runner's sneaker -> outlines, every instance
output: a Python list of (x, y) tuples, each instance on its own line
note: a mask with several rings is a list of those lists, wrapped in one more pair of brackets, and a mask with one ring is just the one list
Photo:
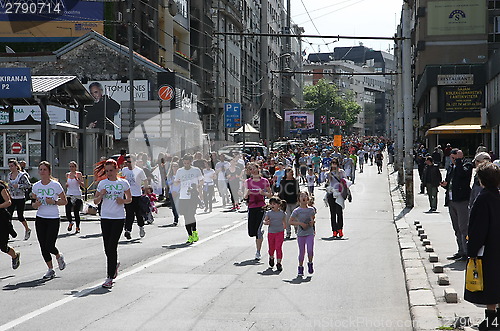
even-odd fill
[(118, 275), (118, 271), (120, 266), (120, 262), (117, 262), (117, 264), (114, 275), (113, 274), (113, 279), (116, 279)]
[(313, 274), (314, 272), (313, 265), (312, 261), (311, 263), (308, 263), (308, 272), (309, 274)]
[(192, 235), (191, 235), (187, 238), (189, 239), (185, 242), (188, 243), (193, 243), (194, 241), (194, 239)]
[(61, 253), (57, 259), (56, 257), (57, 263), (58, 261), (59, 270), (64, 270), (66, 266), (66, 264), (64, 258), (62, 254)]
[(29, 229), (25, 231), (25, 235), (24, 239), (25, 241), (29, 239), (31, 234), (31, 229)]
[(197, 242), (199, 239), (198, 233), (197, 231), (193, 231), (193, 236), (192, 234), (193, 240), (193, 242)]
[(67, 230), (69, 233), (72, 229), (74, 223), (71, 221), (68, 226)]
[(55, 276), (55, 271), (53, 269), (49, 269), (42, 278), (42, 279), (46, 280), (53, 279)]
[(113, 284), (113, 280), (110, 278), (106, 278), (105, 282), (102, 285), (103, 288), (108, 288), (108, 289), (112, 288)]
[(282, 267), (281, 263), (278, 262), (276, 265), (277, 269), (277, 271), (281, 272), (283, 270)]
[(343, 235), (343, 230), (341, 229), (339, 229), (338, 232), (338, 237), (341, 238), (345, 235)]
[(269, 259), (269, 265), (272, 269), (274, 266), (274, 259), (275, 258), (271, 257)]
[(131, 239), (131, 235), (129, 231), (125, 231), (124, 235), (129, 241)]
[(257, 251), (255, 255), (255, 260), (259, 261), (261, 259), (261, 255), (259, 251)]
[(17, 253), (16, 254), (14, 258), (12, 258), (12, 267), (14, 270), (18, 268), (20, 264), (20, 253), (19, 252)]
[(304, 276), (304, 267), (302, 266), (298, 266), (298, 276)]
[(139, 233), (141, 238), (143, 238), (145, 235), (145, 231), (143, 226), (140, 227), (140, 231)]

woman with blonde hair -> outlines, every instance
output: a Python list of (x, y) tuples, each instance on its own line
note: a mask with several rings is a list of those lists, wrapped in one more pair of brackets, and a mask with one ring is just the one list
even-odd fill
[(31, 234), (31, 230), (29, 227), (24, 215), (25, 206), (26, 202), (26, 196), (25, 191), (31, 188), (31, 184), (28, 177), (26, 173), (21, 170), (21, 167), (17, 161), (11, 158), (8, 162), (10, 172), (7, 177), (8, 187), (12, 202), (7, 210), (12, 217), (14, 211), (17, 210), (18, 220), (21, 222), (25, 229), (25, 233), (24, 240), (28, 240)]
[(69, 163), (70, 172), (66, 173), (66, 186), (67, 190), (66, 194), (68, 199), (65, 210), (67, 219), (68, 219), (69, 223), (67, 230), (71, 231), (74, 223), (72, 217), (72, 212), (74, 213), (74, 217), (76, 224), (75, 234), (80, 233), (80, 210), (83, 204), (83, 201), (81, 188), (84, 184), (82, 173), (78, 171), (78, 165), (74, 160)]

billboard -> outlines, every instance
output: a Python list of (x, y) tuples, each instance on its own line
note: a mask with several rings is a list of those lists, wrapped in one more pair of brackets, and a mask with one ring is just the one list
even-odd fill
[(485, 34), (487, 25), (487, 14), (486, 1), (482, 0), (451, 0), (447, 1), (428, 1), (427, 6), (428, 15), (427, 22), (427, 33), (429, 36), (444, 35), (460, 35)]
[[(13, 108), (13, 121), (15, 122), (24, 120), (31, 116), (37, 121), (41, 121), (41, 111), (40, 107), (36, 105), (26, 106), (15, 105)], [(47, 105), (47, 111), (49, 118), (49, 123), (52, 125), (59, 123), (63, 121), (67, 121), (67, 115), (68, 111), (64, 108), (59, 107), (51, 105)], [(78, 116), (78, 112), (74, 111), (69, 111), (69, 123), (77, 126), (79, 125)], [(0, 124), (5, 124), (9, 122), (9, 112), (0, 112)]]
[(290, 133), (313, 133), (315, 128), (314, 123), (314, 112), (310, 111), (285, 111), (285, 122), (289, 122), (290, 129)]
[(485, 107), (485, 102), (484, 87), (478, 86), (444, 86), (440, 88), (441, 111), (478, 111)]
[(93, 30), (103, 34), (104, 6), (103, 2), (95, 2), (72, 0), (0, 0), (0, 42), (67, 42), (79, 37)]

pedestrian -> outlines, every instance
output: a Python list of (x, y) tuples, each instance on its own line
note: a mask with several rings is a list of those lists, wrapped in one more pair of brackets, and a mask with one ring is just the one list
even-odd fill
[(308, 174), (306, 175), (306, 179), (308, 191), (310, 195), (310, 196), (314, 196), (314, 190), (317, 179), (316, 175), (314, 173), (312, 168), (309, 168), (308, 170)]
[(180, 183), (176, 183), (174, 180), (176, 172), (179, 168), (179, 164), (176, 162), (171, 162), (170, 167), (167, 173), (167, 177), (166, 179), (169, 199), (172, 212), (174, 218), (173, 225), (176, 226), (178, 225), (179, 217), (178, 210), (177, 212), (178, 203), (180, 188)]
[(437, 211), (438, 193), (438, 188), (442, 180), (442, 177), (439, 169), (439, 165), (435, 163), (435, 159), (431, 156), (427, 156), (425, 161), (426, 165), (424, 169), (423, 177), (423, 181), (426, 188), (430, 205), (430, 208), (428, 212), (433, 212)]
[(380, 151), (379, 149), (375, 155), (375, 162), (377, 166), (378, 174), (381, 174), (383, 170), (383, 157), (381, 149)]
[(458, 249), (457, 253), (446, 258), (452, 260), (467, 261), (466, 241), (468, 222), (468, 204), (471, 190), (470, 185), (472, 173), (472, 164), (464, 159), (463, 152), (458, 149), (453, 149), (450, 155), (451, 163), (446, 175), (445, 181), (440, 184), (446, 189), (445, 198), (445, 206), (448, 206), (453, 228), (455, 233)]
[(359, 165), (360, 171), (360, 173), (363, 173), (365, 160), (366, 151), (362, 148), (360, 148), (357, 153)]
[(358, 160), (358, 157), (354, 151), (350, 153), (349, 157), (352, 161), (352, 169), (350, 179), (354, 185), (356, 173)]
[(204, 210), (205, 212), (209, 211), (211, 214), (213, 207), (214, 186), (214, 182), (216, 175), (215, 170), (210, 167), (210, 162), (205, 159), (204, 166), (202, 171), (203, 177), (203, 194)]
[(102, 202), (102, 206), (100, 214), (101, 218), (100, 222), (103, 239), (105, 253), (107, 260), (107, 277), (102, 285), (103, 288), (111, 288), (113, 285), (113, 281), (117, 276), (120, 264), (118, 261), (118, 242), (124, 227), (126, 215), (124, 205), (128, 204), (132, 202), (132, 197), (129, 182), (125, 179), (118, 177), (119, 167), (116, 161), (109, 159), (104, 161), (99, 162), (94, 170), (94, 177), (99, 178), (105, 175), (106, 179), (101, 180), (98, 185), (94, 201), (96, 205)]
[(132, 228), (135, 218), (139, 227), (139, 234), (142, 239), (145, 235), (144, 222), (144, 216), (140, 206), (140, 201), (142, 194), (142, 187), (146, 184), (147, 186), (147, 176), (143, 169), (140, 168), (135, 165), (135, 160), (134, 156), (130, 155), (125, 158), (125, 165), (122, 170), (123, 175), (129, 184), (132, 197), (132, 202), (125, 205), (126, 214), (125, 223), (125, 231), (124, 236), (130, 240)]
[(476, 150), (476, 155), (482, 152), (488, 152), (488, 148), (485, 146), (483, 142), (480, 142)]
[(225, 173), (226, 174), (227, 186), (229, 190), (232, 206), (231, 211), (236, 211), (240, 208), (239, 204), (240, 200), (240, 186), (242, 179), (242, 174), (243, 170), (240, 167), (238, 161), (239, 158), (235, 156), (230, 162), (229, 166)]
[(76, 225), (75, 234), (80, 233), (80, 211), (83, 205), (83, 200), (81, 188), (84, 184), (82, 173), (78, 171), (78, 166), (75, 161), (71, 161), (69, 164), (70, 171), (66, 175), (66, 186), (67, 190), (66, 194), (68, 202), (65, 207), (66, 217), (69, 223), (67, 230), (69, 232), (71, 231), (74, 224), (72, 214), (73, 212)]
[(42, 255), (48, 269), (42, 279), (48, 280), (55, 277), (55, 273), (53, 266), (51, 254), (55, 255), (58, 263), (58, 266), (61, 271), (65, 269), (66, 265), (63, 255), (59, 251), (56, 246), (56, 242), (59, 231), (60, 223), (60, 219), (58, 206), (63, 206), (67, 204), (67, 199), (61, 184), (51, 176), (51, 164), (46, 161), (41, 161), (38, 168), (40, 180), (33, 185), (32, 195), (35, 200), (32, 204), (32, 208), (37, 209), (36, 215), (35, 228)]
[(7, 184), (0, 180), (0, 251), (1, 251), (9, 255), (12, 259), (12, 267), (14, 270), (18, 268), (20, 264), (20, 253), (15, 251), (14, 249), (8, 246), (9, 235), (12, 227), (11, 220), (11, 215), (7, 209), (12, 203)]
[(287, 219), (286, 240), (291, 239), (291, 226), (289, 222), (289, 219), (293, 211), (297, 206), (298, 202), (299, 188), (299, 182), (295, 178), (293, 173), (293, 169), (287, 168), (285, 172), (285, 178), (281, 179), (279, 197), (287, 202), (286, 215), (287, 213)]
[(330, 170), (327, 175), (327, 192), (326, 196), (330, 211), (331, 225), (333, 233), (333, 238), (341, 238), (344, 236), (343, 231), (343, 211), (345, 199), (342, 196), (342, 191), (344, 188), (341, 181), (345, 181), (346, 177), (344, 170), (340, 168), (338, 159), (334, 158), (331, 163)]
[(298, 228), (297, 239), (299, 249), (298, 264), (298, 276), (300, 277), (304, 275), (304, 269), (303, 265), (306, 248), (307, 246), (308, 264), (308, 273), (313, 275), (314, 271), (313, 265), (314, 247), (314, 238), (315, 212), (314, 208), (308, 206), (309, 198), (308, 192), (300, 192), (299, 197), (299, 206), (292, 213), (290, 219), (290, 223)]
[(217, 177), (217, 188), (222, 201), (223, 208), (229, 203), (228, 190), (228, 185), (226, 177), (226, 170), (229, 168), (230, 164), (229, 162), (225, 160), (225, 155), (220, 153), (219, 158), (219, 162), (215, 166), (215, 170)]
[[(471, 210), (474, 202), (477, 197), (481, 191), (482, 190), (482, 186), (480, 184), (478, 176), (476, 171), (476, 174), (474, 175), (473, 184), (471, 190), (468, 207), (469, 207), (469, 211)], [(479, 152), (475, 157), (473, 161), (473, 163), (476, 169), (477, 169), (479, 165), (483, 162), (490, 162), (492, 161), (490, 157), (489, 153), (483, 152)]]
[(444, 166), (446, 170), (447, 170), (451, 162), (450, 156), (452, 148), (450, 143), (447, 143), (447, 144), (443, 152), (444, 158)]
[(419, 153), (416, 155), (416, 159), (415, 161), (417, 164), (418, 171), (419, 175), (420, 183), (420, 190), (419, 194), (425, 194), (425, 185), (423, 179), (423, 172), (425, 168), (425, 159), (423, 154)]
[(284, 230), (286, 227), (286, 201), (280, 199), (276, 197), (269, 198), (269, 205), (271, 209), (266, 212), (264, 218), (264, 225), (269, 225), (268, 231), (269, 265), (272, 269), (275, 263), (274, 253), (276, 250), (276, 268), (280, 273), (282, 270), (282, 264), (283, 254), (282, 247), (284, 240)]
[(178, 205), (178, 210), (179, 214), (184, 216), (186, 230), (188, 234), (188, 238), (186, 243), (198, 242), (199, 238), (195, 216), (197, 207), (199, 203), (199, 197), (201, 194), (201, 188), (203, 184), (203, 176), (200, 169), (192, 166), (193, 157), (189, 154), (185, 154), (182, 159), (184, 167), (178, 169), (175, 175), (174, 181), (180, 185)]
[(273, 190), (275, 193), (279, 193), (280, 189), (280, 183), (285, 174), (284, 166), (282, 162), (279, 162), (278, 165), (278, 169), (276, 170), (274, 175), (273, 178), (274, 185), (273, 186)]
[[(11, 199), (11, 203), (8, 208), (8, 213), (12, 216), (8, 219), (10, 223), (14, 211), (17, 210), (18, 219), (24, 227), (25, 231), (24, 240), (28, 240), (31, 234), (31, 230), (29, 227), (24, 215), (26, 200), (26, 196), (25, 192), (31, 189), (31, 184), (28, 175), (22, 171), (18, 162), (11, 158), (8, 162), (10, 172), (7, 177), (8, 189)], [(11, 229), (11, 235), (15, 238), (17, 234), (12, 226)]]
[(433, 159), (433, 163), (439, 165), (441, 162), (441, 153), (439, 151), (438, 147), (435, 147), (432, 154), (431, 155)]
[(256, 238), (256, 249), (255, 260), (260, 260), (261, 256), (260, 252), (263, 239), (263, 234), (261, 228), (264, 215), (265, 197), (271, 197), (272, 194), (269, 181), (261, 176), (260, 168), (258, 164), (253, 162), (247, 163), (247, 170), (250, 174), (251, 177), (244, 182), (244, 199), (248, 201), (248, 236)]
[(479, 325), (479, 330), (500, 330), (500, 284), (497, 279), (500, 279), (500, 242), (498, 239), (500, 236), (500, 222), (498, 222), (498, 215), (500, 215), (500, 195), (498, 189), (500, 185), (500, 167), (489, 162), (483, 162), (478, 166), (477, 173), (480, 183), (483, 189), (476, 199), (472, 207), (469, 220), (468, 231), (467, 253), (470, 258), (478, 258), (482, 260), (483, 282), (483, 290), (475, 292), (465, 290), (464, 299), (469, 302), (480, 305), (486, 305), (485, 318)]

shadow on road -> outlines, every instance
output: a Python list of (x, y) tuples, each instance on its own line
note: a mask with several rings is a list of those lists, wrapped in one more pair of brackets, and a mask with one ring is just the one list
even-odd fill
[(294, 279), (290, 280), (284, 280), (282, 281), (290, 284), (299, 285), (297, 284), (307, 283), (311, 281), (312, 277), (310, 276), (305, 277), (305, 278), (302, 276), (298, 276)]
[(102, 237), (102, 233), (95, 233), (97, 234), (92, 234), (84, 235), (83, 237), (83, 235), (78, 238), (84, 239), (88, 239)]
[(3, 287), (3, 290), (7, 291), (12, 290), (16, 290), (22, 288), (32, 288), (44, 285), (48, 280), (41, 279), (38, 279), (30, 281), (14, 284), (10, 284)]
[(455, 271), (465, 271), (466, 269), (467, 261), (453, 261), (455, 262), (451, 262), (448, 264), (444, 265), (444, 267), (447, 267)]
[(165, 245), (162, 246), (162, 248), (172, 249), (176, 249), (188, 247), (192, 245), (191, 243), (183, 243), (181, 244)]
[(67, 233), (58, 235), (58, 239), (63, 238), (65, 238), (70, 237), (75, 235), (75, 233), (69, 232)]
[(276, 271), (269, 267), (267, 269), (261, 272), (258, 272), (258, 274), (264, 276), (279, 275), (281, 272), (277, 270)]
[(127, 240), (123, 240), (118, 242), (119, 244), (124, 245), (136, 244), (141, 243), (141, 239), (139, 238), (133, 238), (135, 239)]
[(343, 238), (335, 237), (324, 237), (322, 238), (321, 239), (321, 240), (328, 241), (340, 241), (347, 240), (350, 238), (346, 237), (341, 237)]
[(395, 221), (397, 221), (404, 217), (407, 214), (413, 209), (411, 208), (405, 207), (407, 208), (405, 208), (395, 217)]
[(164, 228), (173, 227), (177, 227), (177, 224), (171, 223), (170, 224), (160, 225), (159, 224), (158, 228)]
[(13, 275), (7, 275), (9, 276), (4, 276), (0, 277), (0, 281), (2, 281), (6, 279), (16, 277)]
[(109, 289), (101, 287), (103, 286), (99, 286), (97, 287), (85, 289), (81, 291), (77, 292), (78, 291), (72, 291), (70, 294), (80, 298), (86, 297), (90, 295), (100, 295), (109, 293), (112, 291)]
[(259, 261), (261, 260), (250, 259), (252, 260), (247, 260), (240, 262), (234, 262), (233, 265), (236, 266), (240, 267), (245, 266), (252, 266), (259, 265), (263, 264)]

